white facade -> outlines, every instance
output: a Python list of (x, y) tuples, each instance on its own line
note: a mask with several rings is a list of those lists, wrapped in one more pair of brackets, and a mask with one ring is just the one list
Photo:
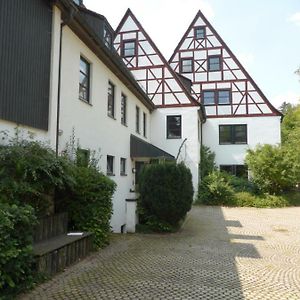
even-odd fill
[[(193, 178), (193, 187), (196, 195), (198, 188), (199, 162), (200, 160), (200, 125), (199, 108), (195, 107), (182, 107), (180, 108), (165, 108), (157, 109), (152, 113), (151, 132), (151, 139), (154, 144), (171, 154), (176, 158), (178, 155), (178, 162), (184, 162), (186, 166), (190, 168)], [(167, 136), (166, 120), (167, 116), (172, 116), (175, 115), (181, 115), (182, 128), (181, 139), (168, 139)]]
[[(243, 165), (247, 150), (255, 148), (258, 144), (270, 144), (275, 145), (281, 143), (280, 128), (280, 116), (270, 116), (268, 117), (251, 117), (229, 118), (208, 118), (203, 126), (203, 144), (209, 147), (216, 155), (216, 166), (225, 165)], [(219, 145), (219, 125), (233, 125), (236, 124), (247, 124), (247, 144), (237, 144)]]
[[(94, 150), (100, 155), (100, 159), (99, 163), (101, 171), (106, 175), (107, 161), (107, 155), (114, 156), (114, 176), (109, 177), (117, 183), (117, 189), (113, 198), (113, 213), (111, 224), (114, 232), (121, 232), (121, 226), (126, 225), (125, 214), (126, 204), (125, 200), (134, 196), (129, 190), (134, 188), (134, 175), (132, 171), (135, 163), (131, 161), (130, 154), (130, 134), (133, 134), (149, 142), (150, 132), (150, 112), (129, 90), (112, 71), (108, 69), (86, 45), (66, 26), (63, 30), (62, 57), (62, 63), (61, 107), (60, 128), (63, 133), (60, 138), (59, 147), (60, 151), (64, 150), (72, 135), (73, 128), (76, 138), (79, 142), (80, 148)], [(90, 63), (91, 69), (91, 87), (90, 85), (91, 96), (90, 103), (86, 103), (78, 99), (78, 84), (80, 56), (82, 56)], [(107, 94), (109, 81), (115, 85), (115, 118), (109, 117), (107, 113)], [(147, 138), (140, 134), (136, 133), (135, 123), (136, 106), (140, 107), (140, 128), (142, 128), (142, 117), (145, 112), (147, 116)], [(127, 126), (121, 125), (121, 93), (127, 96)], [(120, 175), (120, 158), (126, 158), (126, 172), (127, 176)]]

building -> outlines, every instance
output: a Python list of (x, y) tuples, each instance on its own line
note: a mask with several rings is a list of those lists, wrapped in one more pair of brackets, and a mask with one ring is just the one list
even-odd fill
[(259, 144), (278, 144), (281, 140), (280, 132), (281, 114), (272, 105), (223, 40), (202, 13), (199, 11), (180, 41), (169, 61), (172, 68), (177, 72), (192, 82), (191, 94), (205, 106), (207, 120), (203, 127), (203, 143), (216, 153), (216, 164), (221, 170), (225, 170), (237, 175), (243, 175), (247, 170), (244, 164), (244, 160), (247, 148), (253, 148)]
[[(113, 201), (113, 215), (111, 221), (112, 229), (116, 232), (130, 230), (129, 223), (133, 223), (134, 214), (130, 209), (135, 202), (127, 201), (136, 199), (135, 185), (137, 172), (143, 163), (147, 163), (152, 159), (174, 159), (174, 157), (151, 143), (151, 116), (155, 107), (124, 64), (114, 49), (112, 43), (114, 32), (105, 17), (90, 11), (68, 0), (55, 1), (39, 0), (31, 0), (25, 1), (4, 1), (0, 14), (3, 25), (0, 30), (3, 48), (0, 62), (6, 74), (2, 73), (0, 82), (0, 130), (12, 136), (17, 125), (24, 138), (33, 138), (46, 142), (59, 153), (66, 150), (75, 139), (75, 146), (79, 145), (81, 153), (88, 155), (94, 150), (99, 158), (99, 168), (118, 184)], [(17, 24), (12, 20), (19, 20)]]
[(163, 159), (184, 161), (192, 172), (195, 191), (197, 191), (201, 143), (208, 145), (216, 154), (217, 163), (221, 168), (237, 173), (244, 173), (243, 161), (246, 149), (261, 143), (275, 144), (280, 142), (280, 115), (272, 106), (201, 13), (199, 12), (168, 63), (132, 12), (128, 10), (115, 32), (105, 17), (85, 8), (80, 0), (26, 0), (17, 0), (2, 2), (0, 14), (1, 24), (0, 28), (1, 46), (0, 64), (3, 71), (0, 76), (0, 134), (7, 133), (12, 136), (17, 126), (24, 138), (34, 138), (48, 143), (58, 154), (69, 149), (75, 143), (83, 155), (89, 156), (94, 151), (98, 157), (100, 169), (117, 183), (117, 189), (113, 201), (112, 229), (116, 232), (133, 231), (136, 222), (135, 209), (137, 194), (135, 189), (139, 172), (144, 164)]

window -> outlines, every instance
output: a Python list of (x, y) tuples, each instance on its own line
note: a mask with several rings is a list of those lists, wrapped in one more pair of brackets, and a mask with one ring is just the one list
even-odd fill
[(123, 57), (133, 56), (136, 55), (136, 40), (126, 40), (128, 41), (123, 41), (122, 54)]
[(192, 73), (193, 71), (193, 59), (191, 58), (184, 58), (186, 59), (181, 59), (181, 66), (180, 64), (181, 69), (181, 73)]
[(112, 36), (109, 30), (105, 27), (104, 28), (104, 43), (106, 46), (107, 47), (110, 49), (112, 44)]
[(170, 139), (180, 139), (181, 137), (181, 116), (179, 115), (175, 116), (167, 116), (167, 138)]
[(226, 105), (231, 103), (231, 91), (229, 90), (221, 90), (217, 91), (203, 91), (202, 94), (202, 101), (204, 105), (213, 105), (217, 104), (222, 105)]
[(82, 57), (80, 57), (80, 65), (79, 84), (79, 99), (84, 101), (89, 103), (90, 99), (90, 64)]
[(235, 176), (244, 178), (248, 178), (248, 170), (246, 165), (220, 165), (220, 171), (223, 171)]
[(146, 137), (147, 133), (147, 117), (146, 113), (143, 113), (143, 136)]
[(239, 125), (219, 125), (219, 143), (222, 144), (247, 144), (247, 125), (243, 124)]
[(126, 159), (124, 158), (120, 158), (120, 175), (125, 176), (126, 174)]
[(221, 69), (221, 57), (219, 56), (211, 56), (209, 57), (208, 58), (208, 71), (220, 71)]
[(204, 39), (205, 37), (205, 27), (203, 26), (199, 27), (195, 27), (194, 30), (194, 38), (197, 39)]
[(137, 105), (136, 107), (136, 132), (139, 133), (140, 133), (140, 109)]
[(115, 94), (115, 87), (110, 81), (108, 84), (108, 104), (107, 108), (108, 116), (114, 118), (114, 104), (115, 98), (114, 100)]
[(123, 93), (121, 96), (121, 124), (126, 125), (127, 125), (127, 98)]
[(114, 175), (114, 156), (107, 155), (107, 175)]
[(227, 90), (221, 90), (217, 92), (217, 103), (221, 105), (228, 104), (230, 104), (231, 100), (231, 91)]
[(215, 91), (203, 91), (202, 96), (202, 101), (204, 105), (214, 105), (215, 103)]
[(87, 167), (89, 165), (90, 157), (90, 151), (85, 149), (78, 148), (76, 154), (76, 162), (77, 166), (83, 167)]

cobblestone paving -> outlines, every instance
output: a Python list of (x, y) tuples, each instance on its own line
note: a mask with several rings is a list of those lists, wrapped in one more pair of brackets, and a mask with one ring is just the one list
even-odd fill
[(24, 299), (201, 299), (217, 300), (256, 299), (269, 300), (300, 299), (300, 208), (270, 209), (203, 207), (196, 207), (190, 212), (182, 229), (179, 233), (168, 235), (115, 235), (110, 246), (92, 255), (78, 264), (73, 266), (37, 288), (33, 292), (19, 298)]

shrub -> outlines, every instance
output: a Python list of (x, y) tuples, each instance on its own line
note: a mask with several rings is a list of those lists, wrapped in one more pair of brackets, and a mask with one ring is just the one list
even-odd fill
[(28, 205), (22, 206), (18, 206), (15, 204), (10, 205), (0, 201), (0, 294), (8, 298), (26, 288), (30, 287), (33, 283), (32, 265), (33, 263), (32, 244), (33, 230), (36, 220), (33, 208)]
[(190, 170), (182, 163), (178, 164), (172, 163), (165, 163), (161, 164), (152, 164), (145, 167), (141, 175), (139, 183), (140, 197), (140, 208), (144, 212), (142, 221), (147, 222), (152, 222), (163, 224), (156, 227), (168, 227), (168, 225), (175, 227), (179, 224), (180, 220), (184, 218), (186, 214), (190, 209), (193, 201), (193, 193), (192, 176)]
[(243, 206), (261, 208), (267, 208), (267, 207), (271, 208), (280, 207), (284, 207), (288, 205), (288, 203), (286, 199), (283, 198), (285, 197), (280, 196), (265, 194), (260, 196), (256, 196), (251, 194), (247, 192), (239, 192), (241, 193), (236, 193), (235, 198), (235, 205), (238, 206)]
[(247, 192), (255, 194), (259, 194), (259, 189), (257, 185), (252, 181), (251, 181), (247, 179), (227, 174), (226, 173), (228, 182), (235, 192)]
[(94, 239), (94, 243), (96, 247), (101, 247), (108, 243), (108, 241), (110, 230), (110, 220), (112, 213), (112, 197), (116, 187), (115, 183), (96, 169), (92, 167), (80, 167), (74, 166), (73, 175), (75, 179), (75, 183), (73, 187), (60, 195), (60, 201), (57, 201), (57, 211), (67, 211), (69, 214), (69, 219), (73, 230), (82, 230), (92, 232)]
[(22, 141), (6, 146), (0, 146), (0, 172), (1, 176), (0, 187), (0, 194), (2, 194), (5, 202), (10, 203), (17, 203), (29, 204), (35, 209), (35, 213), (39, 216), (43, 216), (49, 213), (49, 207), (53, 204), (51, 201), (55, 188), (62, 188), (72, 179), (67, 171), (68, 167), (68, 163), (66, 159), (56, 157), (55, 152), (38, 142), (28, 141)]
[(230, 185), (228, 181), (229, 177), (222, 172), (218, 171), (214, 171), (211, 173), (202, 180), (199, 186), (198, 193), (197, 204), (216, 205), (229, 205), (233, 200), (234, 194), (234, 190)]

